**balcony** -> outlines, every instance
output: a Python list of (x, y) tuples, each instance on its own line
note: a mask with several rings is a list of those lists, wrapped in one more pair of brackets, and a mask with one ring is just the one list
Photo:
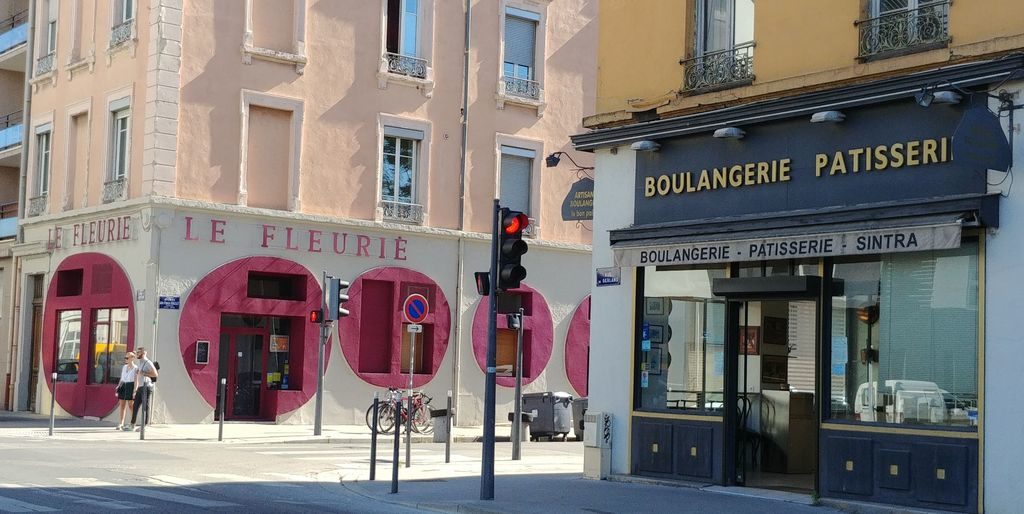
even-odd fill
[(536, 101), (540, 101), (541, 91), (540, 82), (525, 79), (507, 76), (503, 76), (501, 79), (502, 92), (506, 95), (518, 97)]
[(24, 55), (23, 51), (26, 47), (28, 31), (27, 20), (28, 10), (17, 13), (11, 17), (0, 20), (0, 69), (24, 72)]
[(426, 80), (427, 74), (428, 63), (426, 59), (393, 53), (385, 53), (383, 58), (387, 66), (387, 72)]
[(931, 2), (914, 9), (899, 10), (887, 13), (877, 17), (856, 22), (859, 32), (859, 59), (864, 60), (889, 57), (944, 47), (949, 43), (949, 22), (948, 17), (950, 1)]
[(50, 53), (37, 59), (36, 66), (35, 75), (39, 76), (47, 74), (54, 70), (55, 57), (55, 53)]
[(424, 217), (423, 206), (418, 204), (390, 201), (381, 201), (380, 205), (383, 211), (383, 219), (387, 221), (392, 221), (419, 225), (423, 223)]
[(29, 199), (28, 208), (26, 213), (26, 217), (34, 217), (46, 213), (48, 206), (48, 197), (45, 193), (39, 196)]
[(103, 187), (102, 200), (103, 203), (109, 203), (121, 200), (125, 198), (126, 188), (126, 178), (122, 177), (117, 179), (105, 182)]
[[(0, 155), (6, 154), (8, 150), (22, 145), (23, 129), (22, 111), (17, 111), (0, 117)], [(7, 165), (1, 163), (0, 165)]]
[(18, 202), (0, 204), (0, 240), (12, 238), (16, 236), (17, 230), (17, 222)]
[(112, 27), (109, 44), (109, 48), (114, 48), (132, 39), (135, 20), (131, 19)]
[(734, 46), (733, 48), (706, 53), (698, 57), (679, 61), (684, 68), (684, 76), (682, 88), (683, 92), (705, 92), (739, 86), (751, 83), (754, 79), (753, 68), (753, 52), (756, 44), (752, 41)]

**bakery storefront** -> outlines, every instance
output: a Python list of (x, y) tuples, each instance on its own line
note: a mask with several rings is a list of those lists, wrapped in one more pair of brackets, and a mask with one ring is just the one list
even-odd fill
[[(598, 176), (595, 233), (607, 228), (608, 239), (594, 245), (594, 268), (620, 268), (622, 285), (594, 289), (591, 372), (630, 381), (629, 397), (591, 382), (591, 409), (602, 392), (608, 401), (595, 407), (621, 419), (611, 455), (613, 472), (691, 481), (802, 492), (828, 497), (964, 511), (980, 510), (984, 407), (984, 301), (986, 238), (999, 227), (999, 194), (990, 192), (988, 170), (1008, 168), (1008, 142), (983, 91), (987, 77), (953, 76), (935, 71), (861, 87), (806, 95), (638, 126), (600, 130), (573, 138), (579, 149), (598, 150)], [(921, 107), (913, 94), (941, 81), (957, 89), (961, 101)], [(628, 143), (644, 139), (657, 141), (658, 151), (630, 151)], [(629, 341), (629, 355), (621, 354), (621, 336)]]

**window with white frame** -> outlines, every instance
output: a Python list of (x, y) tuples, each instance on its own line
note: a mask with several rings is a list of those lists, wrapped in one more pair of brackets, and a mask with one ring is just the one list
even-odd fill
[(40, 48), (39, 55), (41, 56), (36, 59), (35, 66), (35, 76), (48, 74), (54, 70), (55, 55), (57, 44), (57, 34), (58, 26), (57, 21), (59, 9), (59, 4), (58, 0), (44, 0), (42, 14), (45, 17), (42, 23), (43, 28), (40, 32), (41, 40), (38, 40)]
[(499, 196), (501, 205), (512, 210), (524, 212), (531, 217), (535, 217), (531, 210), (532, 175), (534, 162), (537, 154), (534, 150), (510, 146), (502, 145), (501, 150), (500, 177), (500, 185)]
[(418, 51), (419, 0), (388, 0), (387, 11), (387, 25), (386, 46), (387, 52), (399, 55), (417, 57)]
[(47, 196), (49, 188), (51, 165), (51, 132), (48, 126), (41, 130), (37, 130), (36, 139), (36, 150), (37, 154), (36, 165), (36, 188), (37, 196)]
[(695, 49), (695, 57), (684, 61), (684, 90), (702, 89), (752, 80), (753, 76), (754, 22), (754, 0), (698, 0)]
[(45, 54), (52, 54), (56, 52), (57, 36), (57, 21), (59, 9), (59, 0), (49, 0), (47, 3), (47, 12), (46, 39)]
[(110, 181), (115, 181), (122, 180), (127, 176), (129, 156), (128, 153), (130, 117), (130, 109), (127, 107), (121, 107), (111, 112), (111, 124), (110, 145), (111, 147), (108, 177)]
[(424, 131), (399, 127), (385, 126), (382, 150), (381, 185), (381, 202), (384, 218), (392, 220), (422, 223), (422, 206), (417, 203), (417, 179), (420, 155), (420, 147), (424, 137)]
[(536, 60), (538, 32), (540, 17), (538, 13), (512, 7), (507, 7), (505, 12), (504, 55), (502, 72), (505, 92), (512, 95), (535, 99), (539, 98), (539, 86), (537, 82)]
[(135, 16), (135, 0), (114, 0), (115, 6), (114, 26), (121, 24), (134, 20)]

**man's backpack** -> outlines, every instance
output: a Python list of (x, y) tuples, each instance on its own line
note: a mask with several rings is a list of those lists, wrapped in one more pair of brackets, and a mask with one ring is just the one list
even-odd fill
[[(159, 362), (154, 361), (153, 364), (154, 368), (158, 371), (160, 370), (160, 367)], [(151, 380), (154, 384), (157, 381), (158, 377), (151, 377), (150, 381)]]

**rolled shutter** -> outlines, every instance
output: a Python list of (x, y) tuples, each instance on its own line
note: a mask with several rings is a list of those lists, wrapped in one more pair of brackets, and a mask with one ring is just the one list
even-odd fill
[(508, 14), (505, 16), (505, 54), (504, 61), (527, 67), (533, 70), (535, 61), (535, 51), (537, 24), (535, 21)]

